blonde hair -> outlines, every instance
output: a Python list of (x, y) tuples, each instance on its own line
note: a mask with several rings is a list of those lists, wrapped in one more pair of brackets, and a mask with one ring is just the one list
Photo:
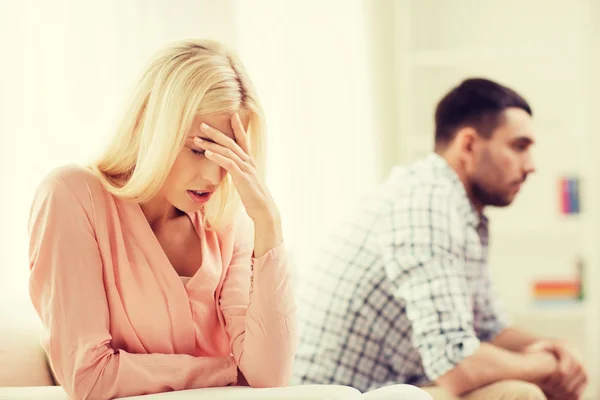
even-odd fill
[[(210, 40), (186, 40), (171, 44), (157, 53), (145, 71), (135, 90), (131, 101), (108, 148), (92, 167), (107, 190), (116, 196), (144, 203), (158, 194), (184, 144), (187, 133), (197, 115), (240, 112), (246, 113), (249, 118), (248, 133), (251, 151), (262, 176), (263, 170), (264, 116), (254, 88), (241, 63), (233, 53), (220, 43)], [(239, 200), (228, 175), (204, 208), (203, 216), (207, 227), (217, 229), (230, 223), (239, 205)]]

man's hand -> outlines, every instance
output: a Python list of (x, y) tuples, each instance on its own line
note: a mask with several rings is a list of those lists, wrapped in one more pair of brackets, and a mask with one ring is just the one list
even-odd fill
[(547, 352), (555, 356), (559, 364), (554, 372), (546, 379), (539, 385), (549, 397), (549, 399), (580, 400), (588, 381), (587, 373), (583, 364), (580, 356), (566, 341), (553, 339), (543, 339), (535, 342), (524, 349), (524, 352)]
[(521, 380), (539, 385), (557, 369), (558, 363), (557, 358), (549, 352), (541, 351), (526, 353), (518, 353), (499, 348), (488, 343), (481, 343), (478, 350), (473, 354), (463, 360), (454, 368), (436, 380), (436, 384), (443, 387), (454, 396), (459, 397), (471, 391), (498, 381), (511, 380)]

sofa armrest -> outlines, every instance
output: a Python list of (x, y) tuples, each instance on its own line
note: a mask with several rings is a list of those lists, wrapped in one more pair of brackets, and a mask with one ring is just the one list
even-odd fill
[(21, 400), (70, 400), (67, 394), (61, 386), (36, 386), (34, 387), (0, 387), (0, 399)]
[(54, 384), (45, 353), (40, 345), (40, 326), (34, 323), (26, 323), (23, 321), (9, 321), (4, 321), (0, 329), (0, 387), (31, 386), (46, 386)]

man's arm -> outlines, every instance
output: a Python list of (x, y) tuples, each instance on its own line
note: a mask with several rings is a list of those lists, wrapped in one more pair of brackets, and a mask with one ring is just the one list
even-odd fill
[(503, 330), (489, 342), (491, 344), (502, 349), (514, 352), (520, 352), (524, 350), (529, 346), (542, 339), (541, 337), (534, 335), (513, 327), (511, 327)]
[(474, 326), (478, 337), (481, 341), (490, 343), (498, 348), (519, 353), (534, 353), (544, 351), (558, 359), (558, 366), (546, 380), (539, 384), (545, 392), (561, 399), (567, 399), (574, 395), (579, 395), (585, 388), (587, 381), (587, 374), (581, 360), (565, 341), (555, 339), (540, 337), (512, 327), (507, 313), (502, 303), (497, 295), (491, 278), (489, 269), (485, 269), (482, 273), (474, 301)]
[[(397, 196), (390, 204), (390, 210), (381, 217), (379, 240), (388, 280), (395, 289), (393, 294), (401, 302), (412, 325), (412, 343), (420, 355), (424, 372), (429, 380), (437, 382), (455, 394), (461, 394), (490, 383), (511, 378), (534, 381), (544, 378), (556, 368), (556, 358), (546, 352), (538, 352), (530, 354), (518, 354), (481, 342), (477, 334), (478, 330), (486, 332), (483, 336), (493, 337), (506, 328), (506, 323), (495, 316), (499, 313), (493, 312), (475, 314), (474, 295), (471, 291), (469, 281), (473, 278), (465, 267), (464, 249), (467, 244), (463, 226), (465, 222), (444, 187), (424, 185), (402, 196)], [(397, 358), (398, 369), (405, 368), (406, 360), (402, 357)], [(491, 304), (487, 298), (482, 297), (482, 306)]]
[(522, 353), (517, 353), (503, 349), (487, 343), (482, 343), (477, 351), (472, 355), (466, 358), (453, 369), (436, 380), (437, 384), (443, 387), (455, 396), (459, 396), (486, 385), (503, 380), (516, 379), (540, 385), (557, 367), (557, 359), (548, 352)]
[(574, 394), (581, 395), (586, 386), (588, 381), (587, 372), (578, 353), (564, 340), (541, 337), (528, 333), (516, 328), (506, 328), (491, 341), (491, 344), (509, 351), (519, 352), (523, 355), (544, 352), (553, 356), (557, 360), (558, 366), (547, 379), (539, 384), (545, 392), (558, 396), (557, 398), (568, 398)]

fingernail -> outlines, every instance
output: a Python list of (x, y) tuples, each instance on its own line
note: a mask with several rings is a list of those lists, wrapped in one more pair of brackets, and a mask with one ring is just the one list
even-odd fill
[(201, 125), (201, 129), (205, 131), (209, 129), (209, 126), (207, 124), (203, 123)]
[(214, 153), (209, 150), (205, 150), (205, 155), (210, 156), (214, 155), (212, 154)]
[(194, 140), (195, 143), (198, 144), (203, 144), (204, 142), (204, 140), (198, 137), (195, 137)]

